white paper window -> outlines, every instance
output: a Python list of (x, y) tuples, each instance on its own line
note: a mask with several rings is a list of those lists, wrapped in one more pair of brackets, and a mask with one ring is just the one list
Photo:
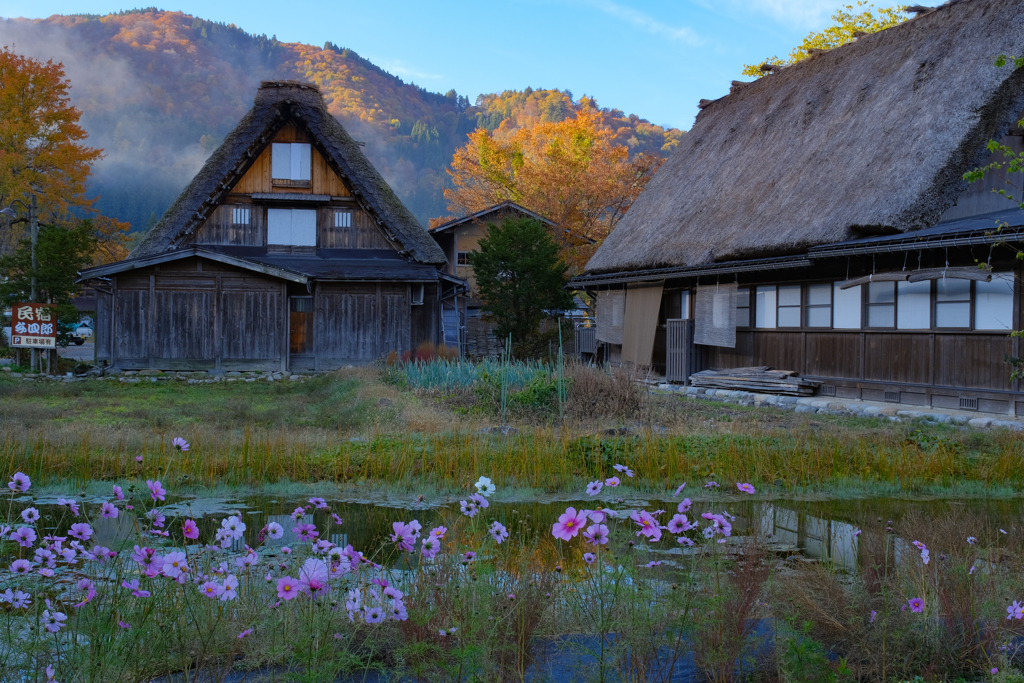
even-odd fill
[(250, 221), (250, 209), (247, 207), (234, 207), (232, 210), (232, 225), (249, 225)]
[(1013, 273), (994, 273), (991, 282), (976, 282), (975, 321), (975, 329), (982, 330), (1010, 330), (1013, 326), (1013, 298), (1014, 278)]
[(789, 285), (787, 286), (779, 286), (777, 291), (778, 305), (777, 323), (778, 327), (801, 327), (801, 287), (798, 285)]
[(690, 319), (690, 290), (682, 290), (680, 293), (680, 310), (679, 314), (681, 319)]
[(334, 228), (347, 228), (351, 227), (352, 214), (348, 211), (335, 211), (334, 216)]
[(286, 246), (316, 246), (316, 210), (288, 209), (268, 209), (267, 223), (268, 229), (268, 244)]
[(736, 323), (737, 327), (750, 327), (750, 292), (749, 288), (738, 288), (736, 302)]
[(897, 302), (896, 306), (897, 324), (897, 329), (929, 329), (931, 325), (931, 284), (929, 280), (915, 283), (903, 282), (897, 282)]
[(875, 328), (893, 328), (895, 321), (895, 282), (869, 282), (868, 287), (868, 300), (867, 304), (868, 312), (868, 327)]
[(272, 143), (272, 179), (289, 180), (310, 180), (311, 146), (307, 143)]
[(970, 328), (970, 306), (971, 280), (939, 278), (936, 282), (936, 328)]
[(776, 286), (762, 286), (756, 288), (755, 311), (755, 327), (760, 328), (771, 329), (776, 328)]
[(852, 287), (844, 290), (840, 288), (841, 282), (836, 282), (833, 286), (833, 329), (861, 329), (862, 302), (862, 290), (861, 286)]
[(832, 326), (832, 284), (827, 283), (823, 284), (812, 284), (807, 286), (807, 326), (814, 328), (828, 328)]

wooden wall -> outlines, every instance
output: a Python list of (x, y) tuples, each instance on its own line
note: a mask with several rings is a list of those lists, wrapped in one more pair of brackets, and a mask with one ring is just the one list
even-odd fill
[(111, 363), (123, 369), (153, 368), (169, 370), (180, 369), (267, 370), (283, 368), (286, 360), (281, 344), (286, 332), (284, 287), (278, 280), (214, 262), (191, 258), (117, 275), (114, 279), (113, 304), (114, 316)]
[[(958, 198), (955, 205), (944, 213), (941, 220), (946, 221), (1012, 208), (1013, 204), (1009, 203), (1006, 197), (996, 193), (1001, 190), (1017, 194), (1014, 186), (1020, 188), (1024, 182), (1024, 172), (1005, 174), (1005, 178), (995, 173), (988, 173), (983, 180), (971, 183)], [(1018, 154), (1024, 152), (1024, 137), (1018, 135), (1006, 135), (1001, 142)], [(1005, 158), (1000, 154), (993, 157), (992, 161), (1000, 161)]]
[(281, 192), (329, 195), (339, 197), (350, 197), (351, 193), (343, 179), (337, 175), (314, 144), (312, 148), (310, 175), (310, 182), (300, 185), (289, 183), (273, 183), (271, 158), (273, 142), (285, 143), (292, 142), (311, 142), (308, 136), (302, 128), (293, 123), (288, 123), (280, 130), (262, 151), (247, 171), (230, 191), (236, 194), (243, 194)]
[(1015, 410), (1013, 394), (1020, 389), (1010, 379), (1010, 369), (1004, 358), (1015, 355), (1014, 342), (1007, 333), (954, 332), (847, 331), (831, 330), (817, 331), (739, 330), (736, 349), (703, 347), (704, 366), (721, 368), (765, 365), (780, 369), (797, 371), (802, 375), (836, 386), (838, 396), (882, 400), (886, 391), (903, 393), (902, 403), (958, 408), (958, 396), (977, 396), (989, 402), (990, 410), (1001, 412)]
[(318, 369), (332, 369), (347, 364), (365, 363), (393, 351), (400, 354), (410, 349), (410, 318), (409, 285), (404, 283), (323, 283), (317, 286), (316, 295), (314, 333), (314, 345)]
[[(358, 249), (393, 249), (392, 245), (386, 240), (383, 233), (377, 226), (370, 216), (356, 207), (325, 206), (319, 209), (317, 218), (318, 234), (317, 240), (319, 248)], [(335, 212), (339, 210), (349, 211), (351, 215), (351, 226), (346, 228), (335, 228)]]
[[(266, 231), (264, 219), (265, 211), (264, 206), (248, 204), (222, 204), (215, 208), (211, 214), (195, 234), (194, 244), (206, 245), (265, 246), (266, 242)], [(233, 208), (249, 208), (250, 221), (248, 225), (239, 225), (233, 224)]]

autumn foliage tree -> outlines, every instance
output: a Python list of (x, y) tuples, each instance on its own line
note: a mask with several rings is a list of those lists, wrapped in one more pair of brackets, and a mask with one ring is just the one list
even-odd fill
[[(86, 196), (86, 183), (93, 163), (101, 157), (103, 151), (82, 144), (88, 134), (79, 125), (80, 112), (69, 104), (70, 82), (64, 78), (63, 64), (44, 62), (20, 55), (5, 47), (0, 52), (0, 204), (7, 206), (14, 198), (27, 202), (29, 194), (37, 194), (40, 223), (62, 226), (78, 225), (83, 217), (91, 217), (101, 257), (107, 261), (127, 255), (122, 242), (128, 224), (98, 215), (94, 207), (95, 199)], [(0, 254), (9, 253), (23, 237), (28, 224), (5, 221), (0, 232)]]
[[(904, 6), (896, 6), (885, 8), (876, 8), (871, 4), (863, 0), (859, 0), (855, 5), (845, 5), (832, 15), (833, 25), (819, 32), (812, 32), (783, 60), (774, 55), (763, 62), (782, 66), (790, 65), (808, 58), (811, 49), (832, 49), (853, 41), (860, 33), (869, 34), (890, 28), (908, 19)], [(742, 71), (744, 75), (759, 77), (766, 75), (759, 65), (746, 65)]]
[(630, 158), (628, 146), (614, 144), (612, 131), (603, 126), (600, 111), (585, 102), (575, 116), (556, 122), (545, 122), (511, 131), (478, 129), (469, 135), (468, 143), (456, 151), (449, 172), (453, 186), (444, 192), (448, 210), (456, 215), (467, 215), (504, 201), (512, 201), (552, 221), (559, 229), (554, 236), (571, 271), (579, 272), (596, 248), (615, 226), (662, 163), (663, 157), (640, 153)]

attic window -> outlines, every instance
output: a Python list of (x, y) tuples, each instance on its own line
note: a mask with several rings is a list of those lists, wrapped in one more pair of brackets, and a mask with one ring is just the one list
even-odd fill
[(340, 210), (334, 212), (334, 228), (350, 228), (352, 224), (352, 213), (346, 210), (344, 211)]
[(247, 207), (234, 207), (232, 210), (232, 225), (250, 225), (250, 209)]
[(269, 208), (267, 216), (267, 245), (296, 246), (316, 246), (316, 210), (286, 209), (279, 209)]
[(413, 284), (411, 290), (411, 305), (415, 306), (424, 304), (424, 284)]
[(272, 180), (305, 181), (310, 181), (311, 147), (309, 143), (272, 143)]

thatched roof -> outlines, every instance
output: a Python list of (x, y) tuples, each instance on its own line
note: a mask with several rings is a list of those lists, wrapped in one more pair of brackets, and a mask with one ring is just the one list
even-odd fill
[(1024, 69), (994, 66), (997, 54), (1024, 55), (1024, 3), (1019, 0), (959, 0), (888, 29), (775, 72), (706, 105), (681, 143), (587, 265), (588, 273), (613, 272), (800, 253), (810, 247), (875, 234), (904, 232), (934, 225), (967, 185), (962, 174), (985, 160), (987, 140), (1002, 137), (1024, 106)]
[(303, 124), (329, 164), (348, 181), (356, 198), (386, 232), (396, 240), (411, 259), (423, 263), (441, 265), (447, 263), (443, 252), (366, 158), (359, 146), (327, 110), (322, 95), (314, 85), (293, 81), (264, 81), (257, 92), (254, 107), (247, 113), (159, 221), (143, 238), (132, 253), (133, 258), (144, 257), (182, 246), (187, 236), (197, 228), (230, 188), (245, 172), (278, 129), (291, 117)]

